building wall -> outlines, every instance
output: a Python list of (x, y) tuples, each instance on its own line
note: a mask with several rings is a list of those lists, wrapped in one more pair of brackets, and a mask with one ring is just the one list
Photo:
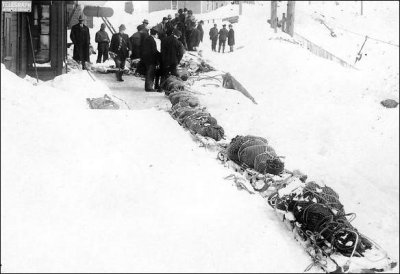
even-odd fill
[(148, 1), (149, 5), (149, 12), (159, 11), (162, 10), (171, 9), (171, 1)]
[(194, 14), (206, 13), (228, 4), (230, 1), (149, 1), (149, 12), (160, 11), (160, 10), (171, 9), (175, 6), (173, 3), (174, 2), (176, 3), (176, 10), (186, 8), (189, 10), (192, 10)]

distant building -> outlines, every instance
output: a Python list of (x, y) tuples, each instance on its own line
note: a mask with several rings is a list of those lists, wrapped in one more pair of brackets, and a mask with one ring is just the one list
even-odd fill
[(206, 13), (214, 10), (218, 8), (226, 5), (231, 4), (232, 1), (149, 1), (149, 12), (151, 12), (169, 9), (176, 10), (186, 8), (193, 11), (194, 14)]

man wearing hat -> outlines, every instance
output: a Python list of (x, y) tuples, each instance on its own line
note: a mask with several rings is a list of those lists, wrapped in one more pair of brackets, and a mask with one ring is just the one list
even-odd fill
[(168, 19), (167, 17), (163, 17), (162, 23), (161, 21), (159, 24), (157, 24), (156, 28), (158, 32), (158, 36), (161, 40), (168, 35), (166, 33), (167, 29), (167, 25)]
[(114, 59), (116, 66), (118, 70), (116, 73), (117, 81), (123, 81), (122, 76), (124, 71), (126, 58), (128, 58), (131, 54), (131, 50), (132, 48), (130, 40), (127, 34), (124, 33), (126, 29), (125, 25), (121, 24), (119, 28), (119, 32), (113, 35), (111, 40), (110, 53)]
[(229, 24), (228, 40), (228, 44), (230, 48), (230, 52), (233, 52), (233, 48), (235, 44), (235, 37), (233, 28), (232, 24)]
[(89, 30), (87, 26), (83, 24), (83, 18), (81, 14), (78, 19), (79, 23), (75, 25), (71, 28), (70, 38), (72, 42), (74, 45), (73, 55), (73, 59), (78, 62), (81, 62), (82, 66), (82, 69), (86, 69), (85, 64), (85, 62), (89, 62), (90, 60), (89, 55), (90, 35)]
[(166, 32), (167, 36), (170, 36), (171, 35), (174, 28), (172, 17), (170, 14), (169, 14), (167, 18), (168, 20), (166, 24)]
[(178, 29), (174, 29), (172, 34), (161, 41), (161, 58), (162, 70), (161, 68), (162, 73), (161, 82), (164, 82), (167, 77), (168, 77), (169, 73), (172, 75), (178, 76), (177, 71), (177, 66), (180, 62), (185, 52), (183, 44), (178, 40), (182, 34)]
[[(152, 92), (156, 91), (153, 86), (154, 86), (154, 82), (156, 74), (156, 67), (159, 66), (160, 60), (160, 51), (157, 47), (158, 32), (156, 27), (150, 28), (150, 36), (145, 39), (143, 43), (144, 44), (142, 56), (142, 60), (146, 68), (145, 87), (145, 92)], [(159, 78), (157, 76), (155, 86), (158, 87), (158, 82)]]
[(219, 34), (219, 48), (218, 52), (220, 52), (221, 48), (222, 45), (222, 52), (224, 53), (226, 41), (228, 36), (228, 30), (226, 28), (226, 24), (222, 24), (223, 28), (220, 30), (218, 34)]
[(187, 49), (190, 51), (194, 50), (193, 48), (194, 46), (195, 40), (192, 36), (193, 30), (195, 29), (196, 25), (195, 18), (193, 15), (192, 9), (188, 11), (188, 16), (186, 17), (185, 24), (185, 28), (186, 32), (185, 33), (186, 37), (185, 37), (187, 45)]
[(146, 29), (148, 30), (148, 26), (149, 22), (147, 19), (144, 19), (142, 23), (142, 26)]
[(109, 45), (110, 41), (108, 34), (105, 30), (106, 26), (104, 22), (103, 24), (102, 22), (100, 30), (96, 33), (95, 40), (96, 43), (98, 43), (98, 55), (96, 63), (101, 63), (101, 59), (103, 58), (103, 62), (105, 62), (108, 58)]
[(214, 24), (214, 27), (210, 29), (209, 34), (211, 42), (212, 40), (212, 46), (211, 44), (212, 50), (212, 51), (216, 51), (216, 46), (218, 38), (218, 33), (217, 24)]

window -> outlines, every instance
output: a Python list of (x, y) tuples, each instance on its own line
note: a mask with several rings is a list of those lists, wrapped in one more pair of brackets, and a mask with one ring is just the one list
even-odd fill
[(50, 62), (50, 5), (33, 4), (33, 15), (32, 38), (34, 49), (35, 61), (39, 64), (44, 64)]

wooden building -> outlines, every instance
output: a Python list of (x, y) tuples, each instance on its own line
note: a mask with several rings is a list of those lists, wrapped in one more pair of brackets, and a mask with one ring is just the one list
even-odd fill
[[(46, 80), (51, 79), (65, 72), (64, 64), (66, 59), (68, 9), (73, 9), (75, 1), (2, 1), (1, 20), (1, 62), (5, 64), (7, 68), (22, 77), (28, 75), (35, 77), (35, 61), (39, 79)], [(10, 11), (10, 5), (15, 5), (15, 2), (27, 2), (30, 7), (30, 11)], [(14, 2), (10, 4), (6, 2)]]
[(149, 1), (149, 12), (164, 10), (169, 9), (176, 10), (186, 8), (193, 11), (194, 14), (198, 14), (205, 13), (212, 11), (218, 8), (226, 5), (231, 3), (231, 1)]

